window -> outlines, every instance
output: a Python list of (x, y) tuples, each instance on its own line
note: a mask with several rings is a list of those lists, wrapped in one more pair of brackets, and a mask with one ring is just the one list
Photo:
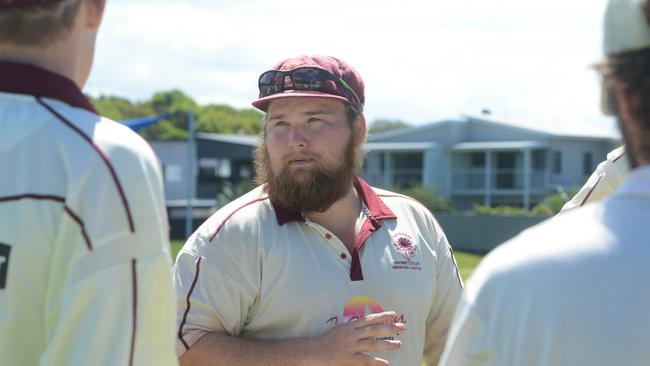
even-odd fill
[(231, 177), (231, 162), (229, 159), (209, 158), (203, 158), (198, 161), (199, 177), (204, 178), (227, 178)]
[(181, 165), (172, 164), (168, 164), (163, 166), (164, 176), (166, 184), (167, 183), (178, 183), (182, 181), (182, 174), (183, 170)]
[(497, 152), (496, 155), (496, 164), (497, 168), (496, 173), (496, 188), (501, 189), (514, 189), (516, 180), (516, 164), (517, 158), (515, 152)]
[(239, 169), (239, 177), (246, 179), (247, 179), (251, 178), (252, 174), (252, 171), (250, 166), (241, 166)]
[(587, 176), (591, 175), (591, 174), (593, 170), (593, 153), (591, 152), (584, 152), (583, 155), (583, 159), (582, 163), (583, 167), (583, 175)]
[(555, 174), (561, 174), (562, 172), (562, 156), (560, 151), (553, 151), (552, 156), (552, 172)]
[(419, 152), (413, 153), (400, 152), (392, 154), (392, 163), (394, 168), (393, 173), (393, 183), (397, 186), (405, 188), (408, 188), (422, 183), (423, 153)]
[(537, 171), (541, 171), (545, 169), (546, 165), (546, 152), (543, 150), (534, 150), (532, 153), (532, 166), (533, 170)]
[(472, 152), (470, 156), (471, 163), (471, 167), (474, 168), (481, 168), (485, 166), (485, 153), (481, 152)]

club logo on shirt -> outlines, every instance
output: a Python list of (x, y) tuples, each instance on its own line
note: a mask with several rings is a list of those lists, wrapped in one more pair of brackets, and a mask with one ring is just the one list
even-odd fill
[(406, 260), (400, 261), (397, 260), (393, 261), (393, 269), (398, 269), (421, 270), (420, 263), (412, 260), (412, 258), (416, 255), (417, 251), (417, 246), (414, 239), (409, 235), (405, 233), (400, 233), (393, 234), (393, 240), (392, 247)]
[[(381, 305), (376, 301), (368, 297), (362, 296), (357, 296), (348, 300), (345, 305), (343, 311), (343, 317), (334, 316), (327, 320), (327, 322), (330, 326), (334, 326), (341, 322), (349, 322), (364, 318), (366, 316), (372, 314), (380, 313), (384, 311)], [(401, 314), (393, 321), (406, 324), (405, 315)], [(385, 339), (393, 339), (392, 337)]]
[(393, 246), (405, 259), (409, 260), (415, 255), (416, 251), (416, 247), (413, 239), (410, 235), (403, 233), (396, 233), (393, 237)]

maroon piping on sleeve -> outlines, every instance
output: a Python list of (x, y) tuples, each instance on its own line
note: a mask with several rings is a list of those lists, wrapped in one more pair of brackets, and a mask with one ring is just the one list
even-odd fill
[(199, 257), (196, 263), (196, 271), (194, 279), (186, 297), (186, 308), (184, 313), (183, 318), (179, 326), (178, 335), (179, 339), (187, 350), (190, 348), (186, 341), (184, 340), (183, 335), (183, 328), (187, 320), (187, 317), (191, 307), (190, 302), (190, 298), (192, 294), (199, 277), (200, 269), (200, 265), (202, 257)]
[(131, 262), (132, 266), (132, 292), (133, 290), (132, 298), (132, 327), (131, 344), (129, 360), (129, 366), (132, 366), (134, 357), (135, 345), (137, 326), (137, 279), (136, 264), (136, 260), (134, 257)]

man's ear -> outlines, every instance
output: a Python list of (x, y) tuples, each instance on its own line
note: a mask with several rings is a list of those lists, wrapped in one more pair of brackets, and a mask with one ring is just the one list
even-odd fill
[(86, 26), (90, 28), (95, 29), (99, 28), (103, 16), (106, 3), (106, 0), (80, 0), (85, 3), (83, 7), (86, 12)]
[(367, 136), (367, 128), (365, 116), (361, 113), (357, 115), (357, 124), (356, 122), (355, 127), (357, 130), (356, 138), (357, 140), (355, 142), (357, 146), (361, 146), (365, 141)]
[(633, 122), (636, 118), (636, 112), (641, 105), (641, 100), (639, 95), (631, 91), (623, 84), (619, 82), (614, 82), (613, 85), (615, 91), (616, 97), (616, 101), (618, 106), (618, 110), (620, 117), (627, 121)]

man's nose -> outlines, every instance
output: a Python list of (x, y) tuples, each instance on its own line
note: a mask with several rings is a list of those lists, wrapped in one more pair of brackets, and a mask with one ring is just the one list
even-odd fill
[(291, 129), (290, 136), (290, 146), (293, 148), (303, 148), (307, 146), (308, 141), (305, 132), (301, 127), (294, 127)]

